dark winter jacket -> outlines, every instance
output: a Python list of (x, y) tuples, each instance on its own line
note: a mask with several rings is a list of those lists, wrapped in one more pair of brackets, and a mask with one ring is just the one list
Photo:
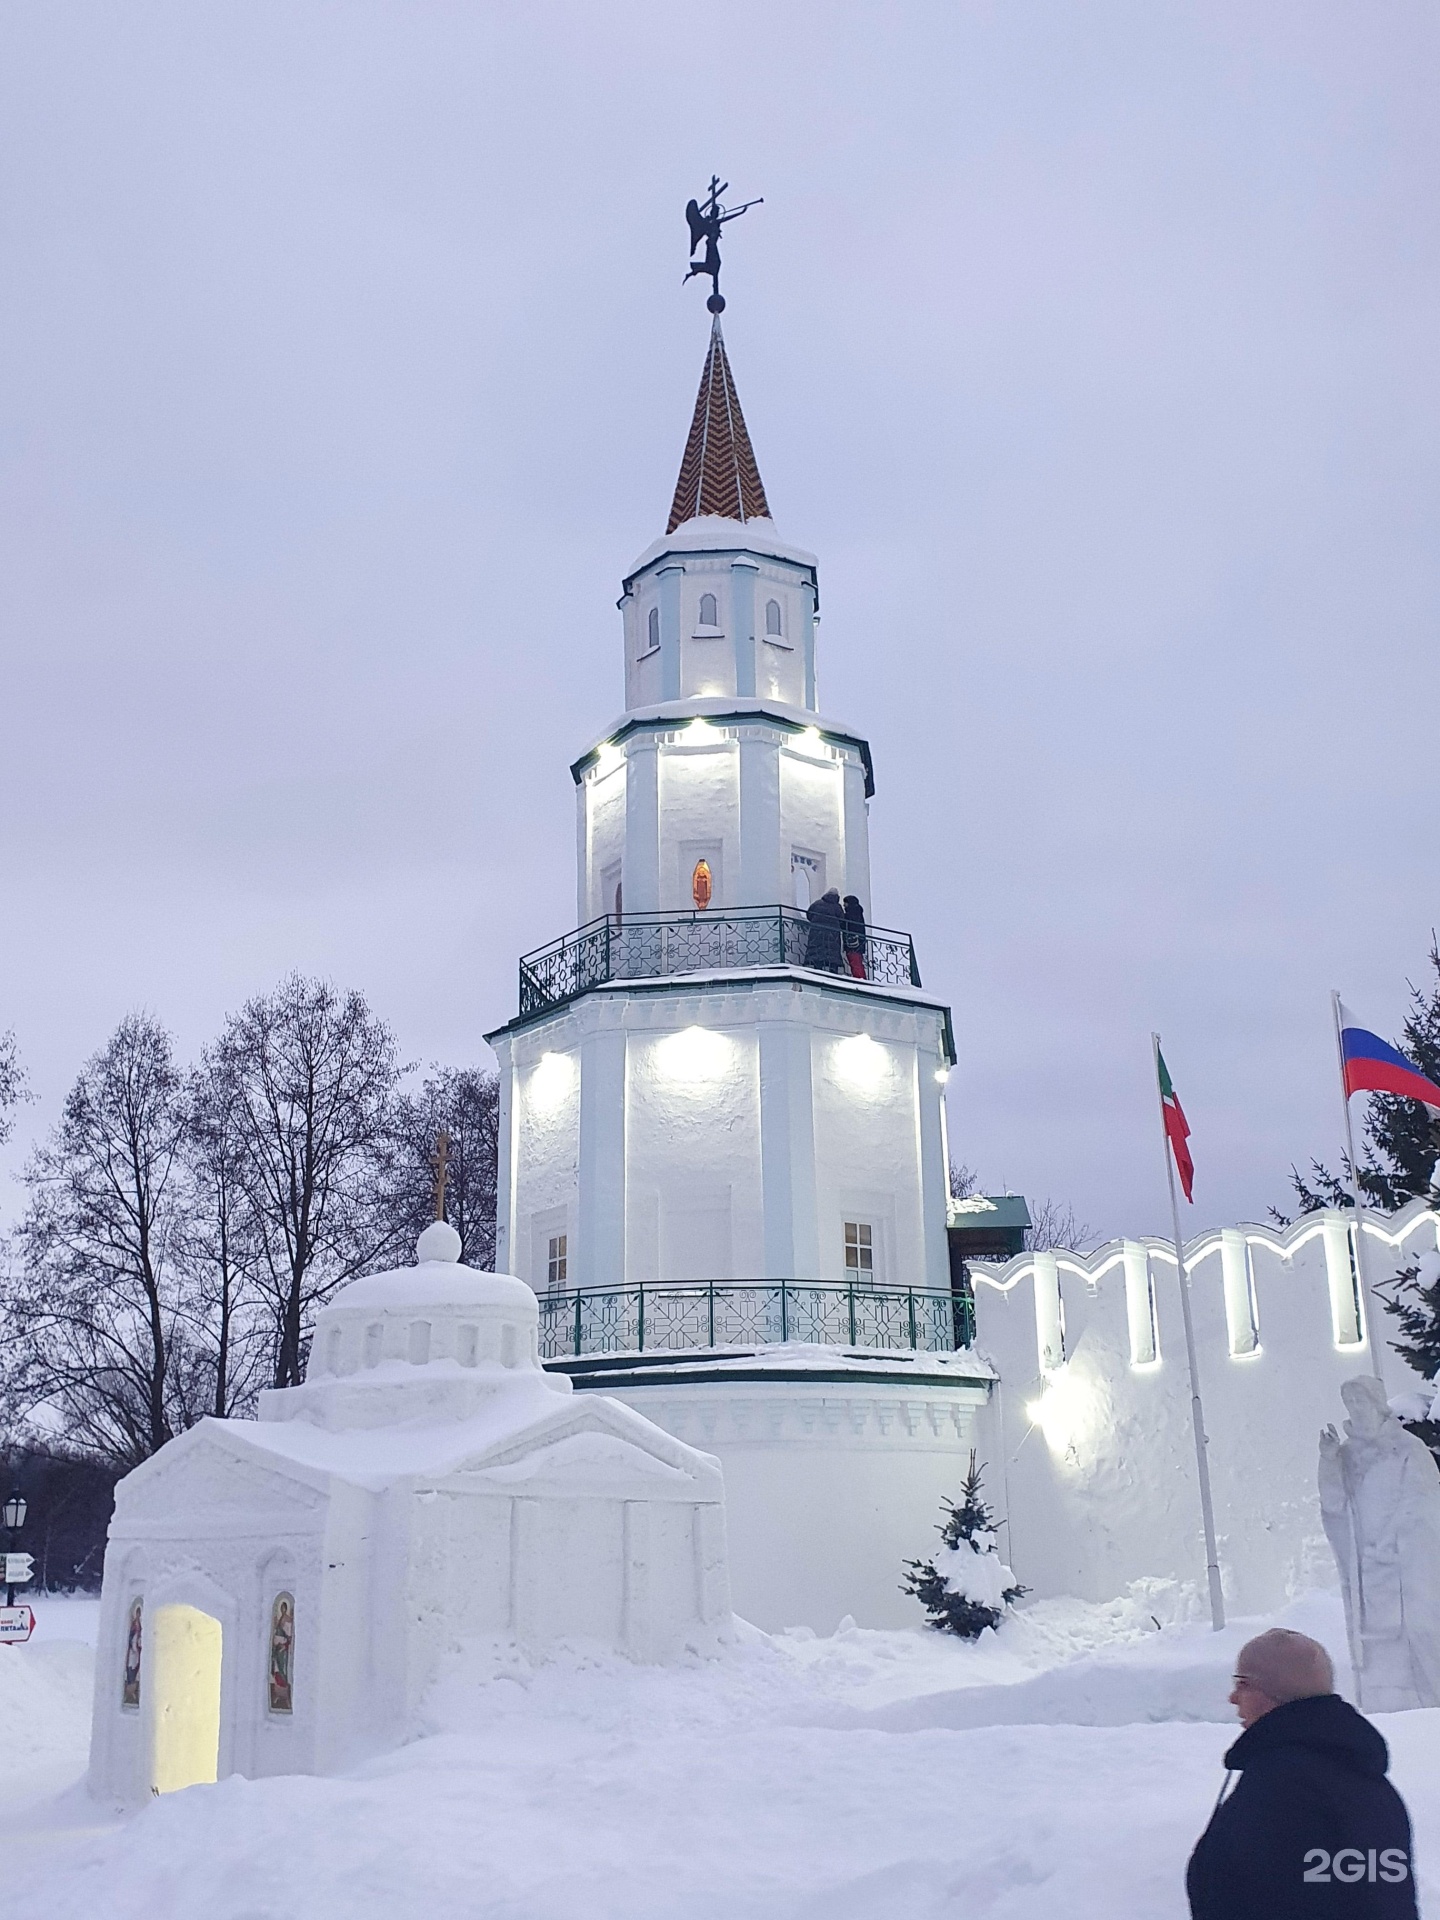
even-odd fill
[(1402, 1799), (1387, 1779), (1388, 1749), (1378, 1730), (1335, 1693), (1279, 1705), (1247, 1728), (1225, 1756), (1227, 1768), (1241, 1772), (1235, 1789), (1222, 1797), (1188, 1864), (1187, 1887), (1193, 1920), (1389, 1920), (1416, 1920), (1410, 1822)]
[(843, 904), (844, 927), (843, 940), (845, 951), (857, 953), (863, 957), (866, 952), (866, 925), (863, 907), (858, 897), (853, 894), (845, 897)]
[(812, 968), (839, 971), (842, 966), (842, 940), (844, 916), (838, 892), (832, 888), (807, 909), (808, 929), (805, 964)]

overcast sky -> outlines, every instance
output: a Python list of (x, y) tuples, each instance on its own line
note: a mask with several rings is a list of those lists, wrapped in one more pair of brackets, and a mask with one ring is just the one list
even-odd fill
[(1197, 1226), (1265, 1215), (1296, 1157), (1336, 1155), (1341, 1128), (1327, 990), (1394, 1034), (1437, 918), (1440, 13), (1406, 0), (1036, 0), (726, 5), (11, 0), (0, 19), (0, 1021), (15, 1028), (37, 1095), (7, 1156), (12, 1169), (123, 1013), (151, 1007), (188, 1057), (244, 998), (295, 967), (363, 988), (415, 1061), (485, 1060), (482, 1034), (514, 1013), (516, 956), (573, 924), (573, 758), (622, 706), (618, 580), (663, 526), (706, 343), (703, 282), (684, 288), (684, 204), (714, 170), (765, 203), (730, 232), (726, 338), (777, 526), (821, 557), (821, 705), (873, 742), (874, 916), (915, 933), (925, 982), (955, 1007), (951, 1148), (990, 1185), (1060, 1198), (1103, 1233), (1164, 1230), (1167, 1218), (1148, 1046), (1157, 1025), (1195, 1132)]

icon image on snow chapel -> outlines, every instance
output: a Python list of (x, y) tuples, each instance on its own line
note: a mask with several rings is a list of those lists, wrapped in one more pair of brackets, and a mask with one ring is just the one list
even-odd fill
[(293, 1711), (293, 1665), (295, 1626), (293, 1596), (288, 1592), (280, 1592), (276, 1597), (272, 1607), (269, 1660), (269, 1710), (273, 1713), (289, 1713)]
[(142, 1642), (142, 1620), (143, 1600), (137, 1596), (132, 1602), (129, 1612), (125, 1655), (122, 1683), (122, 1707), (138, 1708), (140, 1704), (140, 1685)]

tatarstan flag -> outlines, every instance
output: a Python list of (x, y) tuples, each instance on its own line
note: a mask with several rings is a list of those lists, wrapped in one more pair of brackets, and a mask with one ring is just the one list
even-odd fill
[(1156, 1058), (1165, 1130), (1186, 1200), (1193, 1204), (1194, 1163), (1188, 1144), (1190, 1129), (1161, 1052), (1157, 1045)]

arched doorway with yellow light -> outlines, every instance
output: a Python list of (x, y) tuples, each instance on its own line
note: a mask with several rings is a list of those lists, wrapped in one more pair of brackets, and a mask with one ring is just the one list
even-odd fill
[(224, 1631), (220, 1620), (195, 1606), (174, 1602), (155, 1609), (145, 1650), (146, 1688), (150, 1704), (151, 1790), (160, 1795), (194, 1785), (216, 1782), (219, 1766)]

